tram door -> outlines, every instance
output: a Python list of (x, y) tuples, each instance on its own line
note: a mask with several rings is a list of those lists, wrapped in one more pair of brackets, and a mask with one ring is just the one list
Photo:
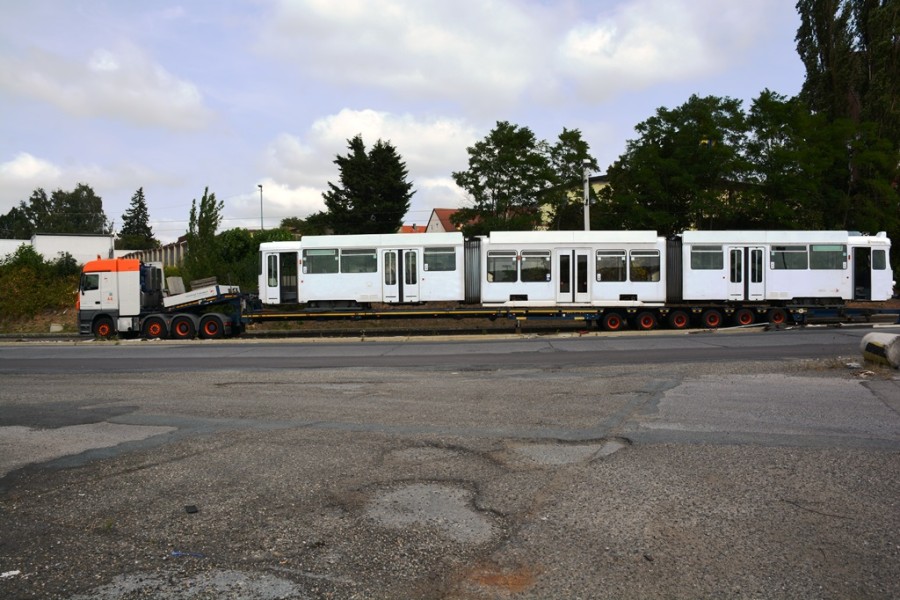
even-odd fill
[(402, 250), (382, 250), (383, 277), (382, 284), (384, 303), (419, 302), (419, 273), (421, 261), (421, 249), (404, 249)]
[(590, 303), (589, 268), (589, 262), (591, 251), (587, 249), (573, 249), (559, 248), (554, 251), (556, 257), (557, 275), (557, 302), (564, 303)]
[(765, 252), (763, 247), (728, 247), (728, 300), (761, 301), (765, 299), (765, 288), (764, 265)]
[(265, 297), (268, 304), (296, 303), (298, 299), (298, 263), (297, 252), (287, 252), (277, 253), (273, 252), (265, 255)]

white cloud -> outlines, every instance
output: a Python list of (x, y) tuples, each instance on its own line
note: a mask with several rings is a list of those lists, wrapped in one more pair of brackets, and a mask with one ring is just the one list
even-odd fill
[(769, 2), (742, 3), (738, 5), (724, 5), (717, 0), (693, 0), (689, 2), (675, 2), (671, 0), (636, 0), (619, 4), (615, 10), (572, 27), (558, 46), (558, 66), (575, 83), (585, 98), (604, 99), (623, 91), (638, 90), (661, 83), (685, 81), (718, 72), (737, 61), (763, 25)]
[(567, 2), (549, 6), (535, 1), (447, 2), (440, 0), (363, 0), (335, 2), (328, 0), (282, 0), (277, 2), (261, 32), (259, 47), (324, 82), (343, 84), (350, 89), (375, 88), (409, 100), (451, 103), (483, 115), (504, 114), (510, 107), (531, 102), (558, 103), (565, 94), (578, 96), (569, 100), (595, 101), (662, 83), (689, 80), (717, 72), (741, 59), (750, 42), (758, 35), (777, 0), (724, 4), (719, 0), (622, 0), (618, 2)]
[[(269, 179), (263, 183), (266, 214), (269, 214), (270, 190), (273, 216), (305, 216), (325, 208), (321, 196), (329, 182), (338, 183), (339, 173), (333, 162), (336, 156), (347, 154), (347, 141), (360, 133), (368, 148), (379, 139), (392, 143), (406, 165), (415, 190), (409, 218), (423, 224), (433, 208), (459, 206), (464, 194), (451, 179), (446, 165), (456, 165), (455, 169), (465, 169), (467, 165), (466, 148), (474, 143), (479, 137), (474, 128), (459, 120), (434, 118), (423, 120), (407, 115), (398, 115), (370, 110), (345, 110), (318, 120), (301, 136), (284, 133), (273, 140), (267, 148), (265, 161)], [(243, 213), (258, 212), (258, 199), (248, 196), (240, 205)]]
[(195, 85), (173, 75), (132, 45), (123, 45), (114, 50), (102, 48), (96, 50), (85, 60), (37, 50), (29, 51), (24, 58), (0, 57), (0, 89), (28, 98), (40, 100), (58, 108), (69, 114), (81, 117), (108, 118), (146, 127), (161, 127), (176, 130), (194, 130), (205, 126), (212, 120), (212, 113), (204, 104), (201, 93)]

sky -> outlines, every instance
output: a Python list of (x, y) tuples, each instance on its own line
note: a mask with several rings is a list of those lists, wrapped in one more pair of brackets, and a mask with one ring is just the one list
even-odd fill
[(467, 149), (486, 137), (500, 120), (531, 129), (538, 138), (553, 143), (564, 128), (580, 130), (603, 174), (637, 136), (633, 128), (663, 107), (675, 109), (695, 94), (739, 98), (745, 107), (766, 88), (791, 97), (799, 92), (805, 74), (793, 41), (800, 21), (792, 0), (281, 0), (0, 0), (0, 215), (27, 199), (36, 188), (71, 190), (85, 182), (102, 198), (106, 214), (117, 230), (136, 190), (143, 187), (154, 234), (166, 244), (185, 232), (191, 205), (208, 188), (224, 203), (222, 229), (276, 227), (284, 217), (305, 217), (324, 208), (321, 194), (340, 179), (335, 157), (348, 154), (348, 140), (360, 133), (368, 148), (380, 139), (391, 143), (405, 162), (415, 191), (404, 223), (426, 225), (432, 209), (469, 206), (468, 195), (454, 184), (451, 173), (468, 169)]

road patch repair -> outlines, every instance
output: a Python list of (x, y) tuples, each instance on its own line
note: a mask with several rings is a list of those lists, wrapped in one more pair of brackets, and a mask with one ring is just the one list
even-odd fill
[(123, 443), (139, 441), (155, 436), (175, 431), (175, 427), (161, 426), (141, 426), (100, 422), (52, 428), (33, 428), (16, 425), (0, 427), (0, 478), (15, 470), (30, 464), (43, 463), (67, 456), (76, 455), (86, 451), (113, 447)]

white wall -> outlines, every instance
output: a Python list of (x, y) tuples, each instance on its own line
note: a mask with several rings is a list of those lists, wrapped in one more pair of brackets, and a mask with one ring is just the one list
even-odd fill
[(58, 258), (60, 253), (67, 252), (80, 264), (98, 258), (109, 258), (113, 257), (114, 239), (111, 235), (62, 235), (36, 234), (32, 239), (32, 244), (37, 252), (43, 256), (45, 260), (52, 261)]
[(27, 240), (0, 239), (0, 260), (3, 260), (7, 256), (16, 252), (21, 245), (31, 245), (31, 241)]

